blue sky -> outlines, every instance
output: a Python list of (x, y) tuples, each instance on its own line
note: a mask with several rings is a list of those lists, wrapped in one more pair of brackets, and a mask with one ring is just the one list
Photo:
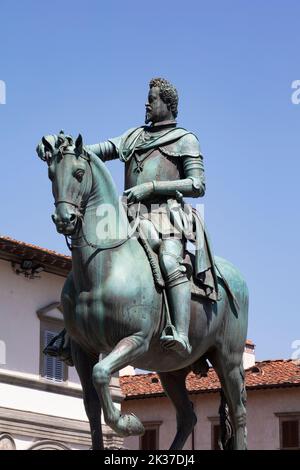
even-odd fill
[[(75, 136), (81, 131), (86, 143), (95, 143), (120, 134), (128, 128), (142, 123), (149, 78), (163, 76), (176, 84), (180, 95), (179, 123), (198, 135), (205, 158), (207, 193), (202, 201), (205, 205), (205, 216), (215, 252), (236, 264), (245, 276), (250, 289), (250, 308), (249, 337), (256, 343), (258, 359), (287, 358), (292, 354), (291, 342), (300, 338), (299, 261), (299, 173), (300, 106), (292, 103), (292, 81), (300, 79), (299, 60), (300, 31), (299, 26), (300, 4), (296, 1), (197, 0), (140, 2), (135, 0), (102, 2), (93, 0), (73, 1), (2, 0), (0, 8), (0, 79), (6, 82), (6, 105), (0, 105), (0, 151), (1, 163), (0, 182), (1, 210), (0, 233), (22, 240), (67, 253), (63, 238), (57, 234), (50, 218), (53, 208), (51, 190), (45, 166), (35, 156), (35, 147), (42, 135), (57, 132), (62, 128)], [(123, 167), (119, 161), (109, 165), (121, 193), (123, 185)]]

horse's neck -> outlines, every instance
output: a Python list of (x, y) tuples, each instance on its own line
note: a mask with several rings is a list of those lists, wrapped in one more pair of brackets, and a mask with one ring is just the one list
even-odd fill
[(93, 156), (91, 161), (92, 177), (92, 186), (85, 212), (84, 220), (84, 224), (86, 235), (92, 237), (91, 242), (97, 245), (108, 244), (113, 240), (126, 238), (129, 229), (129, 225), (123, 205), (122, 205), (113, 180), (110, 173), (103, 162), (97, 157)]
[[(107, 247), (119, 241), (126, 239), (129, 233), (129, 223), (123, 205), (122, 205), (113, 180), (109, 172), (102, 161), (97, 157), (92, 156), (91, 162), (92, 184), (85, 211), (81, 232), (74, 237), (74, 245), (77, 246), (73, 252), (73, 268), (74, 274), (80, 284), (93, 284), (93, 279), (88, 279), (89, 276), (93, 276), (94, 270), (87, 270), (91, 262), (95, 262), (95, 255), (97, 252), (97, 259), (96, 263), (106, 264), (106, 260), (110, 257), (110, 249), (101, 250), (101, 247)], [(120, 248), (126, 250), (126, 242)]]

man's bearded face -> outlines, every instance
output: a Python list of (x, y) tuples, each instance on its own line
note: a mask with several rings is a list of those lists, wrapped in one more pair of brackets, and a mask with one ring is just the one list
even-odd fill
[(160, 91), (159, 87), (152, 87), (149, 91), (147, 103), (145, 105), (146, 109), (145, 122), (147, 124), (150, 122), (154, 123), (172, 119), (173, 117), (171, 112), (166, 103), (161, 99), (160, 95)]

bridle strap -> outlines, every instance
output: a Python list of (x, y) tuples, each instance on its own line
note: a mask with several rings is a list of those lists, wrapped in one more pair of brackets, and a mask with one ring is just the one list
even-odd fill
[(126, 242), (131, 238), (131, 234), (127, 235), (124, 239), (118, 240), (115, 241), (108, 244), (102, 244), (104, 245), (99, 244), (95, 244), (89, 241), (85, 235), (83, 225), (82, 226), (82, 236), (87, 245), (88, 246), (95, 249), (103, 250), (107, 250), (116, 248), (122, 245)]
[[(75, 203), (71, 201), (65, 200), (59, 200), (55, 202), (54, 205), (56, 207), (60, 204), (65, 203), (70, 205), (74, 207), (80, 212), (84, 209), (84, 204), (81, 203), (80, 205)], [(83, 155), (81, 155), (80, 158), (82, 158), (87, 161), (88, 164), (90, 168), (90, 172), (91, 171), (91, 167), (89, 159), (88, 159)], [(79, 198), (82, 194), (79, 193), (76, 199), (80, 199)], [(86, 188), (86, 184), (85, 186), (84, 190)], [(64, 153), (61, 154), (64, 155)], [(74, 154), (69, 154), (72, 155)]]
[(64, 203), (68, 204), (73, 206), (79, 210), (80, 209), (79, 205), (69, 201), (65, 200), (60, 200), (58, 201), (54, 203), (54, 204), (56, 208), (59, 204)]
[[(89, 241), (86, 236), (84, 232), (84, 216), (80, 217), (82, 236), (77, 238), (77, 240), (81, 239), (82, 237), (86, 244), (87, 245), (76, 245), (72, 243), (72, 236), (65, 235), (66, 244), (71, 252), (74, 248), (83, 248), (86, 246), (96, 249), (105, 250), (113, 249), (118, 247), (122, 245), (126, 242), (131, 238), (132, 234), (127, 235), (124, 239), (118, 240), (109, 244), (95, 244)], [(79, 213), (84, 209), (83, 207), (70, 201), (66, 200), (57, 200), (54, 204), (56, 208), (59, 204), (65, 203), (70, 205), (76, 208)], [(86, 160), (90, 166), (90, 161), (85, 156), (82, 155), (80, 156)], [(137, 214), (140, 214), (140, 204), (139, 202)]]
[(122, 245), (126, 242), (131, 238), (131, 234), (127, 235), (124, 239), (118, 240), (114, 242), (109, 243), (105, 244), (96, 244), (89, 241), (86, 236), (84, 230), (84, 222), (82, 218), (81, 220), (81, 229), (82, 233), (81, 237), (78, 237), (77, 240), (83, 239), (86, 244), (87, 245), (75, 245), (73, 242), (74, 238), (73, 240), (72, 236), (65, 235), (66, 244), (70, 251), (71, 251), (75, 248), (83, 248), (88, 246), (89, 247), (94, 249), (103, 250), (107, 250), (116, 248)]

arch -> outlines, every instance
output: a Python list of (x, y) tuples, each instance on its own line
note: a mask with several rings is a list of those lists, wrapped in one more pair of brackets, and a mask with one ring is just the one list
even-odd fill
[(52, 440), (48, 440), (44, 439), (46, 440), (41, 440), (37, 442), (30, 446), (27, 450), (71, 450), (71, 448), (59, 442)]
[(2, 433), (4, 434), (0, 434), (0, 450), (16, 450), (16, 447), (15, 442), (11, 435), (7, 433)]

